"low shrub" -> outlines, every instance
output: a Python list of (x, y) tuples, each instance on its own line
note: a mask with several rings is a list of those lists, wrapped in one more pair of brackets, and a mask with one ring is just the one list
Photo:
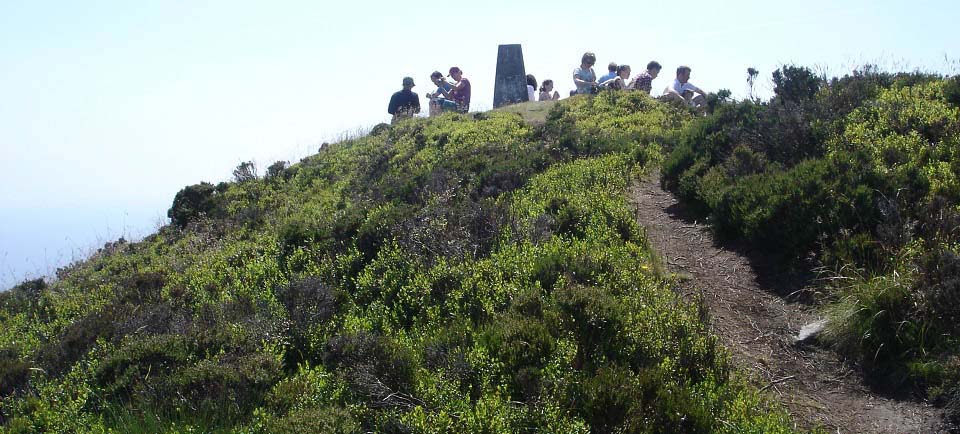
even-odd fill
[(323, 364), (331, 371), (341, 373), (361, 400), (371, 407), (390, 407), (400, 405), (402, 394), (409, 394), (412, 390), (417, 364), (409, 349), (397, 344), (389, 338), (365, 333), (334, 336), (327, 343), (323, 357)]
[[(4, 398), (16, 392), (24, 390), (29, 383), (31, 372), (32, 364), (25, 360), (19, 351), (12, 348), (0, 348), (0, 397)], [(0, 412), (0, 423), (2, 423), (2, 412)]]
[(199, 184), (188, 186), (178, 192), (175, 197), (172, 205), (166, 215), (176, 227), (182, 228), (202, 217), (219, 218), (224, 215), (222, 199), (220, 199), (229, 186), (223, 182), (215, 186), (209, 183), (204, 182)]
[(347, 409), (335, 406), (328, 407), (314, 407), (295, 410), (281, 417), (270, 418), (263, 422), (261, 428), (256, 431), (266, 434), (290, 434), (313, 433), (346, 434), (357, 434), (363, 432), (360, 425)]

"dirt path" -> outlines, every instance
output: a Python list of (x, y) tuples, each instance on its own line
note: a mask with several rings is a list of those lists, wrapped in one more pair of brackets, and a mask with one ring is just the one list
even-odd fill
[(796, 291), (802, 287), (802, 278), (778, 275), (775, 267), (764, 265), (762, 259), (750, 258), (732, 246), (716, 246), (707, 224), (692, 220), (673, 196), (661, 189), (658, 179), (654, 176), (634, 186), (629, 193), (640, 221), (670, 271), (687, 277), (680, 290), (692, 297), (701, 291), (710, 310), (711, 327), (731, 353), (735, 362), (749, 373), (755, 383), (779, 398), (800, 425), (807, 428), (819, 425), (832, 433), (926, 433), (947, 432), (941, 425), (942, 415), (940, 411), (924, 403), (896, 400), (874, 394), (864, 385), (860, 374), (843, 363), (835, 353), (815, 346), (797, 346), (793, 342), (801, 327), (820, 319), (813, 308), (795, 300)]

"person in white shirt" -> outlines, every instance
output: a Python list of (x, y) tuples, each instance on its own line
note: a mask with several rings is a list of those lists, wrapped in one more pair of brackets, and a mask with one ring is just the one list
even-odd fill
[(666, 99), (680, 101), (701, 110), (706, 110), (706, 93), (691, 83), (689, 81), (691, 68), (687, 66), (679, 66), (677, 70), (676, 78), (672, 85), (668, 86), (665, 90), (663, 95)]
[(531, 74), (526, 74), (528, 101), (536, 101), (536, 97), (537, 81), (535, 77)]

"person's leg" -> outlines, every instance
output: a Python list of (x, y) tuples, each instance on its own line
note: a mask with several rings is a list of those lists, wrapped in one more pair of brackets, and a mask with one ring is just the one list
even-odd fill
[(706, 99), (703, 95), (697, 95), (696, 97), (692, 98), (691, 103), (693, 107), (697, 108), (700, 113), (706, 115), (707, 108), (707, 104)]
[(662, 99), (666, 101), (671, 101), (675, 102), (686, 103), (686, 100), (680, 95), (676, 93), (672, 92), (667, 92), (662, 95), (661, 99)]

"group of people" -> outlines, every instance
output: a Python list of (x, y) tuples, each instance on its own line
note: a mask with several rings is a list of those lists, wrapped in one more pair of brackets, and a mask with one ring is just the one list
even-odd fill
[[(631, 66), (623, 64), (618, 64), (611, 62), (608, 66), (608, 73), (598, 78), (592, 67), (597, 63), (595, 53), (587, 52), (582, 57), (580, 66), (573, 71), (573, 78), (575, 89), (570, 92), (571, 96), (578, 94), (595, 94), (603, 89), (626, 90), (636, 90), (651, 94), (653, 80), (657, 78), (663, 67), (656, 61), (649, 61), (645, 70), (631, 78)], [(437, 70), (430, 75), (431, 82), (437, 87), (436, 91), (425, 94), (429, 100), (429, 115), (433, 116), (446, 111), (454, 111), (465, 113), (469, 110), (471, 91), (470, 81), (465, 77), (459, 67), (450, 67), (447, 77)], [(688, 81), (692, 70), (687, 66), (679, 66), (676, 71), (675, 81), (664, 90), (662, 98), (681, 102), (702, 110), (706, 108), (706, 93)], [(388, 113), (393, 116), (392, 121), (408, 118), (421, 112), (419, 97), (411, 91), (415, 85), (412, 77), (404, 77), (402, 83), (403, 88), (392, 95), (388, 108)], [(533, 75), (528, 74), (526, 78), (527, 82), (527, 96), (529, 101), (541, 101), (558, 100), (561, 96), (554, 88), (553, 81), (548, 79), (541, 83), (537, 93), (537, 81)]]
[[(651, 61), (647, 64), (646, 69), (631, 79), (631, 69), (629, 65), (621, 65), (611, 62), (608, 66), (608, 74), (597, 78), (593, 68), (596, 62), (595, 53), (587, 52), (582, 57), (580, 66), (573, 71), (573, 78), (576, 89), (571, 92), (571, 96), (577, 94), (595, 94), (605, 88), (623, 90), (637, 90), (652, 94), (652, 81), (657, 78), (663, 66), (656, 61)], [(687, 66), (679, 66), (676, 71), (676, 77), (672, 84), (666, 87), (662, 97), (667, 100), (679, 101), (702, 110), (706, 108), (706, 93), (696, 86), (689, 82), (691, 72), (691, 68)]]
[[(444, 111), (454, 111), (465, 113), (469, 110), (471, 95), (471, 84), (459, 67), (454, 66), (449, 69), (447, 77), (452, 80), (448, 81), (439, 70), (434, 72), (430, 75), (431, 82), (438, 87), (435, 92), (425, 94), (429, 100), (429, 115), (433, 116)], [(419, 97), (411, 91), (415, 84), (412, 77), (404, 77), (402, 83), (402, 90), (395, 92), (392, 96), (388, 105), (388, 112), (392, 117), (392, 122), (411, 117), (421, 112)]]

